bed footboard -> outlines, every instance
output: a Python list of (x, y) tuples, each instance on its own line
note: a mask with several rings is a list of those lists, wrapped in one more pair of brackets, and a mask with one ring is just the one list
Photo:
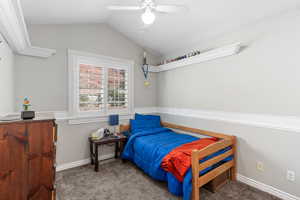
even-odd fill
[[(236, 158), (235, 154), (236, 148), (236, 137), (231, 135), (231, 138), (222, 139), (216, 143), (212, 144), (201, 150), (193, 150), (192, 155), (192, 172), (193, 176), (192, 183), (193, 186), (192, 197), (193, 200), (200, 200), (200, 188), (207, 183), (226, 171), (230, 170), (230, 180), (236, 180)], [(223, 160), (230, 156), (234, 156), (233, 160), (224, 163), (218, 167), (214, 169), (203, 175), (199, 176), (200, 172), (205, 169)], [(218, 156), (212, 158), (200, 164), (199, 161), (208, 156), (225, 148), (231, 146), (231, 149), (224, 153)]]

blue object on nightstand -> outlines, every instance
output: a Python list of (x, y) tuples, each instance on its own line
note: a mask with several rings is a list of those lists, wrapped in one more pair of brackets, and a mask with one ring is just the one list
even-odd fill
[(109, 125), (111, 126), (115, 126), (119, 125), (119, 115), (115, 114), (116, 115), (109, 115)]

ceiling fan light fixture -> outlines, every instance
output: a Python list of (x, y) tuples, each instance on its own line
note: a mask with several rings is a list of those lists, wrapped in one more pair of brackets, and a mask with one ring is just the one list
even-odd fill
[(143, 22), (145, 23), (143, 24), (149, 25), (153, 24), (156, 18), (156, 17), (153, 12), (152, 12), (150, 8), (146, 8), (145, 12), (143, 13), (141, 17)]

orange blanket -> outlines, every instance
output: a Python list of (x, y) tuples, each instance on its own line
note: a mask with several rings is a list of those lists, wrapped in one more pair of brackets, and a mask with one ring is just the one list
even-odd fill
[(173, 150), (163, 158), (163, 160), (161, 164), (161, 166), (164, 170), (169, 172), (173, 174), (178, 180), (182, 182), (185, 174), (191, 166), (191, 154), (194, 149), (200, 150), (211, 144), (216, 142), (218, 138), (206, 138), (198, 140), (197, 140), (193, 142), (181, 145)]

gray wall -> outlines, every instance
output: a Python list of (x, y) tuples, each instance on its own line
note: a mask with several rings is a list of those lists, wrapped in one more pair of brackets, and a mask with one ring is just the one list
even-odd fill
[[(299, 90), (300, 82), (300, 62), (299, 58), (300, 46), (300, 14), (290, 13), (276, 18), (269, 19), (254, 25), (250, 25), (214, 41), (216, 46), (233, 42), (241, 41), (248, 45), (239, 55), (224, 58), (161, 73), (158, 76), (158, 103), (159, 107), (186, 108), (198, 110), (215, 110), (233, 112), (284, 115), (300, 116), (300, 94)], [(238, 172), (242, 175), (275, 187), (289, 193), (300, 196), (300, 164), (298, 147), (300, 143), (300, 134), (296, 133), (249, 126), (225, 122), (162, 114), (163, 120), (198, 128), (236, 135), (238, 139)], [(296, 182), (290, 182), (286, 180), (286, 173), (288, 169), (296, 172)], [(265, 172), (256, 171), (256, 161), (264, 162)]]
[[(67, 54), (67, 48), (119, 58), (130, 59), (135, 61), (134, 78), (134, 103), (136, 108), (143, 107), (151, 107), (156, 106), (157, 102), (156, 92), (156, 75), (151, 73), (151, 84), (149, 88), (144, 86), (144, 78), (140, 66), (142, 62), (143, 54), (143, 49), (119, 33), (115, 31), (108, 26), (103, 24), (93, 24), (89, 25), (30, 25), (28, 28), (32, 44), (38, 46), (56, 49), (57, 53), (55, 56), (45, 59), (23, 56), (16, 56), (16, 111), (20, 111), (23, 98), (28, 95), (35, 111), (66, 111), (68, 108), (68, 89)], [(83, 160), (89, 158), (89, 153), (87, 138), (91, 132), (101, 127), (106, 127), (108, 123), (94, 123), (75, 125), (71, 125), (66, 121), (58, 121), (58, 135), (57, 162), (58, 166), (68, 163)], [(155, 63), (158, 59), (157, 56), (149, 55), (151, 61)], [(107, 149), (102, 151), (102, 154), (108, 154), (112, 153), (108, 147)]]
[(0, 41), (2, 41), (2, 43), (0, 43), (0, 103), (0, 116), (8, 113), (12, 113), (14, 110), (14, 55), (10, 48), (0, 33)]
[[(67, 62), (67, 48), (71, 49), (104, 55), (119, 58), (130, 59), (135, 61), (134, 78), (134, 97), (135, 107), (150, 107), (156, 105), (156, 76), (151, 73), (151, 83), (150, 87), (145, 87), (143, 83), (144, 79), (140, 66), (142, 62), (143, 52), (142, 48), (119, 33), (115, 31), (108, 26), (103, 24), (92, 24), (88, 25), (30, 25), (28, 29), (32, 44), (38, 46), (56, 49), (58, 53), (54, 56), (46, 59), (24, 56), (16, 56), (16, 111), (20, 110), (23, 98), (26, 96), (30, 97), (34, 109), (40, 111), (64, 111), (68, 109), (68, 85)], [(155, 62), (158, 59), (154, 56), (150, 56), (150, 60)]]
[(239, 55), (232, 56), (169, 71), (160, 73), (158, 77), (158, 102), (159, 106), (166, 107), (201, 109), (235, 112), (260, 113), (286, 115), (300, 115), (300, 94), (299, 90), (300, 80), (299, 76), (300, 72), (299, 62), (300, 42), (300, 18), (299, 14), (289, 14), (273, 19), (273, 18), (247, 27), (243, 27), (243, 29), (214, 40), (214, 45), (210, 44), (209, 47), (218, 46), (235, 42), (241, 42), (248, 45)]

